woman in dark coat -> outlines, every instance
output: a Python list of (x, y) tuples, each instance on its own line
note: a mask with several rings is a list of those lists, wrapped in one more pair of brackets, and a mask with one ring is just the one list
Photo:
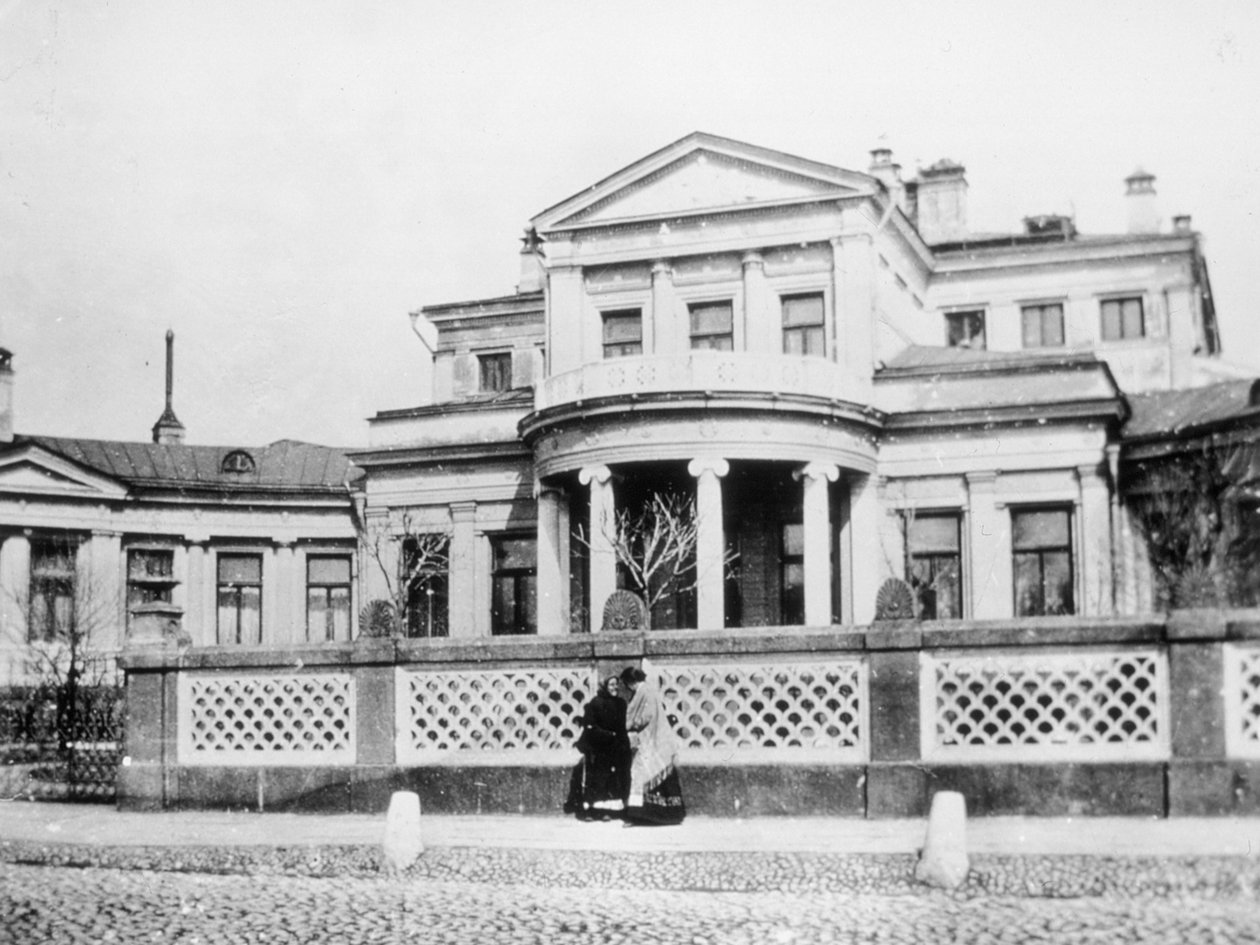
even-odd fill
[(582, 732), (576, 744), (583, 758), (573, 770), (568, 798), (564, 807), (565, 812), (575, 814), (579, 820), (606, 820), (621, 817), (629, 790), (631, 753), (626, 727), (627, 704), (618, 694), (619, 682), (615, 675), (604, 680), (598, 692), (585, 706), (582, 721)]

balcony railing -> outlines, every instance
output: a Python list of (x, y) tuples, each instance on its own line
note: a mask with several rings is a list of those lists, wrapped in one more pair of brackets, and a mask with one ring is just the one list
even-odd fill
[(715, 394), (747, 393), (804, 396), (861, 403), (869, 400), (869, 379), (864, 383), (838, 364), (821, 358), (782, 355), (699, 351), (683, 357), (631, 357), (601, 361), (547, 378), (536, 388), (535, 410), (608, 397), (682, 392), (709, 392)]

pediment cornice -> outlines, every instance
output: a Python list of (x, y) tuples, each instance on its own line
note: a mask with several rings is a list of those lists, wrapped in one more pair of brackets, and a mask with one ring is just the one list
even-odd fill
[(0, 495), (27, 495), (73, 499), (105, 500), (126, 498), (127, 488), (113, 479), (88, 470), (39, 446), (31, 445), (0, 454)]

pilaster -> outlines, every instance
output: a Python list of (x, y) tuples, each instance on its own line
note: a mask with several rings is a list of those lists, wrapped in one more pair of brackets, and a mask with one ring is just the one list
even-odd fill
[(449, 630), (451, 638), (467, 638), (476, 636), (476, 543), (475, 526), (476, 504), (472, 502), (451, 503), (452, 533), (450, 551), (449, 578)]
[(675, 317), (677, 304), (673, 283), (673, 270), (668, 260), (656, 260), (651, 269), (652, 293), (651, 312), (645, 313), (643, 347), (645, 355), (668, 355), (672, 353), (681, 354), (689, 349), (689, 341), (685, 338), (680, 339), (680, 331), (687, 334), (689, 326), (678, 327), (680, 320)]
[(614, 491), (609, 468), (603, 465), (587, 466), (579, 471), (579, 482), (590, 487), (589, 516), (587, 538), (589, 545), (589, 588), (592, 632), (598, 631), (602, 627), (604, 603), (616, 588), (616, 558), (613, 546), (613, 531), (616, 527)]
[(972, 616), (976, 619), (992, 619), (1012, 616), (1013, 611), (1012, 569), (1010, 551), (1009, 518), (1004, 507), (1000, 509), (995, 499), (997, 472), (987, 471), (966, 474), (968, 501), (969, 545), (972, 565), (971, 572)]
[(834, 464), (811, 462), (793, 474), (803, 485), (803, 502), (805, 623), (809, 626), (828, 626), (832, 623), (831, 580), (831, 522), (828, 483), (837, 481), (840, 469)]
[(537, 618), (539, 635), (558, 635), (568, 632), (567, 578), (565, 566), (567, 556), (563, 547), (562, 510), (566, 507), (563, 493), (555, 488), (540, 487), (537, 501)]
[(881, 581), (878, 545), (881, 526), (878, 492), (878, 476), (852, 476), (849, 492), (850, 525), (853, 541), (848, 586), (852, 588), (852, 621), (861, 626), (870, 623), (874, 620), (876, 597)]

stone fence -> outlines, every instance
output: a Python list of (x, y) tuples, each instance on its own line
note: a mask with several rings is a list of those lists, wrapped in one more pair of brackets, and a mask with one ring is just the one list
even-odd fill
[(126, 650), (128, 726), (118, 799), (125, 808), (200, 807), (382, 811), (394, 790), (416, 790), (428, 812), (557, 812), (564, 798), (582, 706), (601, 675), (640, 662), (656, 677), (681, 745), (679, 758), (688, 808), (703, 815), (820, 814), (878, 817), (922, 816), (936, 790), (961, 791), (974, 814), (1172, 815), (1260, 813), (1260, 613), (1211, 611), (1136, 619), (1043, 618), (1014, 621), (879, 624), (865, 628), (759, 628), (718, 632), (676, 631), (605, 633), (559, 638), (502, 638), (480, 641), (394, 640), (252, 649), (190, 648), (168, 643)]

